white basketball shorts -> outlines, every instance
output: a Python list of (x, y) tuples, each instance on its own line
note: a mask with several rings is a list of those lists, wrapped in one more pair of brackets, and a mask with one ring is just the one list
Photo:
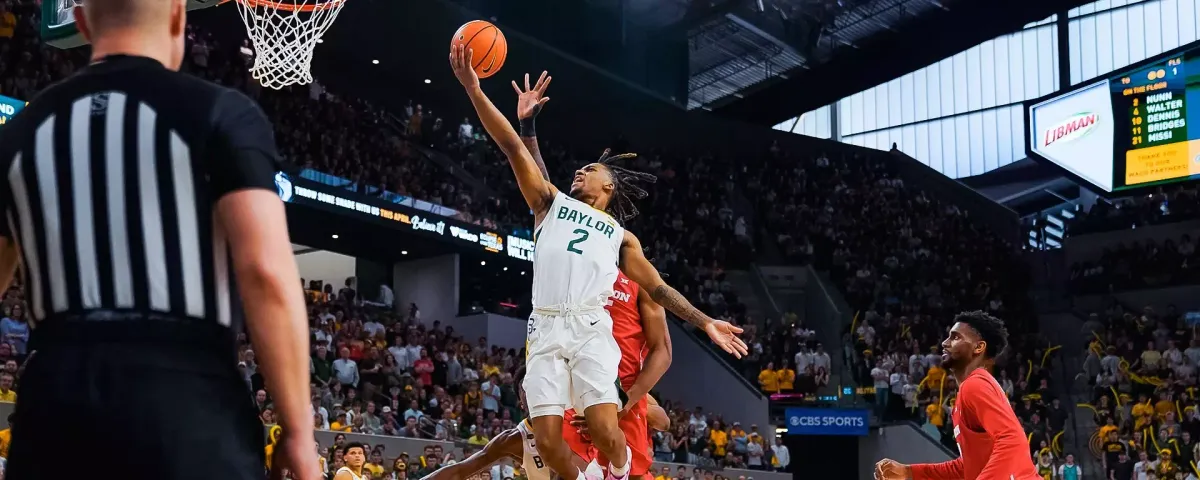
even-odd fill
[(572, 407), (581, 413), (590, 406), (607, 403), (620, 404), (616, 383), (621, 352), (612, 334), (612, 319), (602, 307), (566, 315), (550, 315), (534, 312), (528, 322), (526, 374), (523, 384), (531, 418), (542, 416), (563, 416), (566, 409)]

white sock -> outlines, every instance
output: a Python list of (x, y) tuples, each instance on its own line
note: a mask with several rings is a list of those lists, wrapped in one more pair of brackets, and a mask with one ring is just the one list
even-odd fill
[(577, 479), (575, 480), (587, 480), (586, 476), (584, 472), (580, 470), (577, 470)]
[(610, 461), (609, 468), (609, 472), (612, 476), (617, 478), (621, 478), (625, 477), (629, 473), (629, 469), (631, 461), (631, 451), (627, 445), (626, 450), (627, 456), (627, 460), (626, 464), (620, 467), (616, 467)]

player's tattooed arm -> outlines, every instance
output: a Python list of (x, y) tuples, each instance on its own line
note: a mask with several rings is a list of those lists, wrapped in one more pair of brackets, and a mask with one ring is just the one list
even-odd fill
[(736, 335), (742, 332), (741, 328), (721, 320), (715, 320), (702, 312), (693, 305), (679, 292), (665, 283), (657, 270), (645, 256), (640, 241), (631, 232), (626, 231), (621, 247), (620, 255), (621, 267), (627, 276), (642, 288), (650, 292), (653, 300), (682, 319), (705, 331), (713, 342), (729, 353), (739, 358), (748, 353), (746, 343)]
[(543, 71), (534, 85), (531, 89), (529, 73), (525, 73), (523, 91), (514, 80), (511, 84), (518, 95), (518, 102), (517, 111), (520, 129), (520, 136), (523, 143), (533, 157), (544, 178), (549, 181), (550, 177), (538, 144), (536, 136), (535, 119), (549, 99), (544, 94), (552, 79), (547, 72)]
[(692, 305), (682, 294), (672, 287), (664, 283), (656, 287), (651, 293), (651, 298), (656, 302), (682, 319), (695, 326), (702, 329), (714, 320)]

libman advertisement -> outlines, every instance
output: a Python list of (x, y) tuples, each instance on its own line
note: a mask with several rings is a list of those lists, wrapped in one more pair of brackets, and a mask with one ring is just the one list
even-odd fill
[(1114, 119), (1108, 80), (1104, 80), (1033, 105), (1030, 109), (1029, 136), (1031, 151), (1108, 192), (1113, 191), (1114, 131)]
[(0, 125), (6, 124), (14, 115), (25, 107), (28, 103), (28, 102), (0, 95)]

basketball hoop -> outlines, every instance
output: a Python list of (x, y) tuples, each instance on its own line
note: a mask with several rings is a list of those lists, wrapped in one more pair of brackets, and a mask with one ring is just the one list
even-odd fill
[(278, 89), (295, 84), (312, 83), (311, 64), (315, 47), (320, 38), (334, 21), (346, 0), (235, 0), (256, 54), (250, 71), (253, 77), (266, 87)]

